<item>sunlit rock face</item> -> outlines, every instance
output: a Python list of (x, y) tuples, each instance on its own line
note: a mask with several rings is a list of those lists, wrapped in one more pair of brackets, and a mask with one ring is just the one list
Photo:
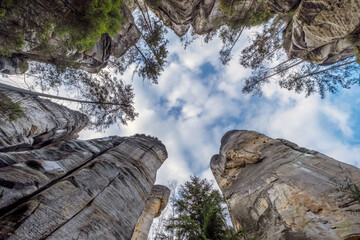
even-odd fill
[(1, 194), (0, 203), (0, 239), (121, 239), (126, 240), (131, 238), (136, 222), (141, 214), (155, 181), (157, 171), (167, 156), (165, 147), (155, 138), (139, 135), (132, 137), (113, 137), (84, 141), (76, 140), (60, 141), (55, 144), (36, 150), (31, 150), (24, 152), (9, 152), (0, 154), (1, 169), (0, 190)]
[(226, 200), (235, 229), (245, 228), (250, 237), (261, 239), (356, 239), (360, 238), (360, 214), (349, 212), (360, 207), (350, 197), (348, 193), (338, 191), (338, 187), (333, 180), (341, 181), (348, 177), (355, 184), (360, 184), (360, 169), (337, 161), (318, 152), (299, 147), (295, 144), (281, 139), (276, 140), (252, 131), (230, 131), (222, 138), (220, 152), (211, 159), (211, 168)]
[(149, 136), (137, 135), (130, 137), (121, 137), (115, 136), (90, 140), (76, 140), (77, 134), (88, 122), (88, 118), (82, 114), (50, 101), (14, 92), (1, 90), (0, 94), (20, 103), (25, 116), (11, 122), (3, 118), (0, 119), (0, 138), (1, 142), (0, 161), (0, 239), (23, 240), (54, 239), (58, 240), (71, 239), (114, 239), (127, 240), (131, 238), (133, 231), (146, 203), (150, 199), (160, 200), (152, 207), (155, 218), (166, 204), (169, 193), (166, 187), (153, 187), (158, 169), (167, 157), (165, 146), (157, 139)]
[(0, 152), (9, 151), (20, 151), (35, 148), (39, 148), (43, 146), (62, 139), (76, 138), (78, 132), (84, 128), (88, 123), (88, 119), (86, 115), (82, 114), (45, 99), (38, 98), (12, 91), (4, 90), (0, 89), (0, 95), (8, 97), (14, 102), (19, 102), (24, 112), (24, 116), (16, 120), (11, 122), (4, 117), (0, 118)]
[(318, 64), (327, 65), (343, 60), (354, 55), (351, 44), (348, 40), (350, 35), (359, 29), (360, 25), (360, 2), (357, 0), (346, 0), (342, 1), (326, 0), (301, 0), (289, 25), (286, 32), (285, 47), (290, 57), (299, 57)]
[(147, 240), (150, 229), (154, 218), (159, 217), (162, 211), (166, 206), (168, 202), (170, 194), (170, 189), (165, 186), (161, 185), (154, 185), (154, 186), (148, 198), (144, 209), (136, 224), (131, 240)]

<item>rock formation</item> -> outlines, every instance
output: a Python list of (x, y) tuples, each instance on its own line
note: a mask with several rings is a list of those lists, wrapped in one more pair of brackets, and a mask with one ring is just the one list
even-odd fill
[(353, 46), (348, 38), (354, 33), (360, 30), (360, 2), (356, 0), (332, 1), (334, 0), (301, 0), (290, 23), (286, 31), (286, 42), (285, 49), (290, 57), (296, 57), (311, 61), (318, 64), (327, 65), (343, 60), (354, 55), (352, 50)]
[(221, 26), (228, 23), (230, 21), (241, 21), (248, 17), (251, 14), (262, 9), (261, 1), (244, 0), (246, 1), (233, 1), (232, 14), (230, 15), (222, 10), (220, 0), (194, 0), (196, 1), (188, 0), (184, 1), (178, 0), (158, 0), (160, 1), (143, 0), (159, 18), (163, 21), (164, 25), (172, 29), (179, 36), (183, 36), (191, 26), (196, 34), (207, 34), (217, 29)]
[[(360, 2), (356, 0), (335, 1), (330, 0), (266, 0), (265, 8), (270, 8), (272, 12), (281, 15), (288, 20), (288, 25), (284, 33), (284, 47), (290, 58), (300, 58), (318, 64), (325, 65), (329, 65), (345, 59), (354, 56), (353, 45), (349, 39), (351, 35), (360, 31)], [(191, 25), (196, 34), (208, 34), (215, 31), (221, 26), (226, 24), (230, 26), (236, 24), (243, 22), (257, 12), (263, 9), (261, 2), (256, 0), (232, 1), (231, 15), (221, 4), (222, 0), (200, 0), (194, 1), (162, 0), (156, 1), (148, 0), (144, 0), (150, 7), (155, 14), (163, 21), (165, 25), (174, 30), (177, 35), (181, 36), (185, 34)]]
[(61, 139), (76, 137), (76, 133), (83, 129), (88, 123), (88, 118), (84, 115), (78, 112), (74, 111), (45, 99), (38, 98), (12, 91), (4, 90), (0, 89), (0, 96), (5, 96), (9, 98), (14, 102), (19, 102), (24, 112), (24, 116), (15, 121), (11, 122), (5, 118), (0, 118), (0, 152), (19, 150), (23, 150), (40, 147)]
[(150, 229), (154, 218), (159, 217), (162, 211), (166, 206), (168, 202), (170, 194), (170, 189), (165, 186), (161, 185), (154, 185), (154, 186), (148, 198), (144, 209), (135, 227), (131, 240), (147, 240)]
[[(70, 44), (70, 37), (66, 34), (57, 34), (62, 31), (58, 29), (57, 23), (67, 18), (71, 18), (72, 14), (81, 14), (77, 17), (81, 17), (82, 5), (79, 6), (78, 1), (73, 0), (67, 1), (56, 0), (52, 1), (42, 1), (24, 0), (13, 3), (11, 8), (5, 16), (1, 16), (0, 33), (0, 66), (0, 72), (7, 74), (20, 74), (27, 70), (27, 61), (36, 61), (48, 63), (63, 67), (74, 66), (92, 73), (98, 72), (107, 65), (110, 55), (118, 57), (122, 55), (134, 44), (139, 40), (140, 34), (134, 23), (134, 19), (131, 13), (127, 7), (123, 5), (121, 10), (124, 17), (124, 21), (121, 28), (118, 33), (111, 37), (106, 33), (102, 35), (101, 40), (90, 49), (83, 51)], [(93, 29), (84, 29), (83, 31), (89, 32)]]
[(336, 181), (343, 181), (347, 178), (357, 185), (360, 183), (360, 169), (337, 161), (318, 152), (299, 147), (295, 144), (281, 139), (275, 140), (261, 134), (250, 131), (230, 131), (222, 137), (220, 152), (211, 159), (211, 169), (222, 191), (229, 209), (232, 221), (237, 230), (245, 228), (250, 237), (255, 237), (259, 239), (293, 239), (360, 239), (360, 214), (349, 211), (360, 208), (346, 192), (339, 191)]
[[(153, 188), (153, 199), (157, 199), (159, 187), (153, 187), (156, 177), (157, 170), (167, 157), (165, 146), (155, 138), (143, 135), (136, 135), (132, 137), (111, 137), (89, 140), (75, 140), (77, 132), (87, 124), (87, 117), (81, 114), (49, 101), (9, 91), (6, 95), (15, 101), (20, 101), (26, 115), (12, 123), (1, 120), (1, 129), (0, 140), (2, 148), (0, 155), (0, 239), (18, 240), (51, 239), (130, 239), (138, 219), (143, 211), (146, 202)], [(152, 209), (160, 212), (166, 202), (168, 192), (160, 187), (163, 194), (158, 209)]]

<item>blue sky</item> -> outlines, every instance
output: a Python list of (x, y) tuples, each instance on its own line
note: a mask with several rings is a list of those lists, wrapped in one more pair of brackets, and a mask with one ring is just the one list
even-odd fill
[(131, 80), (131, 70), (123, 76), (124, 81), (133, 83), (136, 95), (135, 100), (135, 106), (140, 115), (135, 121), (126, 126), (114, 126), (102, 133), (87, 131), (83, 131), (79, 136), (84, 139), (113, 135), (127, 136), (137, 133), (143, 133), (158, 137), (167, 147), (169, 157), (158, 172), (157, 183), (166, 184), (173, 179), (183, 182), (192, 174), (213, 179), (209, 166), (211, 156), (217, 153), (220, 146), (220, 139), (228, 130), (237, 129), (244, 129), (255, 130), (274, 138), (284, 138), (294, 142), (301, 146), (321, 152), (336, 159), (360, 167), (360, 134), (358, 130), (360, 123), (360, 87), (354, 87), (350, 90), (340, 90), (339, 94), (329, 96), (325, 99), (315, 96), (308, 97), (281, 89), (275, 84), (266, 85), (263, 89), (264, 93), (262, 97), (244, 95), (241, 91), (243, 84), (242, 78), (248, 76), (250, 71), (241, 67), (237, 61), (242, 48), (247, 45), (247, 36), (252, 34), (248, 31), (243, 34), (233, 52), (234, 58), (227, 67), (221, 65), (218, 59), (218, 53), (222, 45), (218, 38), (207, 44), (198, 39), (184, 51), (179, 41), (173, 34), (169, 33), (170, 40), (169, 47), (169, 60), (157, 86), (145, 84), (139, 79)]
[[(253, 130), (263, 133), (273, 138), (284, 138), (304, 147), (315, 150), (341, 161), (360, 167), (360, 86), (355, 86), (351, 90), (341, 89), (339, 93), (334, 95), (328, 95), (325, 100), (316, 95), (309, 97), (282, 89), (275, 84), (264, 85), (262, 97), (247, 95), (242, 94), (243, 78), (249, 75), (250, 71), (241, 67), (237, 62), (241, 51), (248, 43), (248, 37), (253, 33), (247, 30), (243, 34), (233, 51), (233, 58), (227, 67), (220, 64), (218, 53), (221, 47), (221, 40), (215, 39), (206, 45), (199, 37), (184, 51), (179, 39), (169, 30), (170, 43), (168, 47), (169, 53), (168, 62), (159, 80), (159, 85), (150, 85), (137, 78), (132, 80), (132, 69), (125, 73), (122, 80), (133, 84), (135, 93), (135, 107), (140, 116), (126, 126), (112, 126), (104, 132), (97, 132), (86, 130), (80, 133), (80, 139), (88, 139), (113, 135), (126, 136), (141, 133), (158, 137), (166, 146), (169, 156), (158, 172), (157, 183), (166, 185), (170, 181), (175, 179), (180, 183), (187, 180), (193, 174), (213, 180), (209, 164), (212, 155), (218, 153), (221, 137), (228, 131), (234, 129), (242, 129)], [(26, 88), (22, 76), (10, 76), (2, 81)], [(73, 105), (66, 102), (56, 101), (76, 110), (77, 105)], [(68, 93), (60, 90), (59, 95), (67, 97)]]

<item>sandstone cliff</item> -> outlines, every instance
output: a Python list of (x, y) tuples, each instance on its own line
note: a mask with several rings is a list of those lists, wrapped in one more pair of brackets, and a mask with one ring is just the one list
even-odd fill
[[(27, 61), (36, 61), (50, 63), (64, 68), (69, 66), (83, 69), (89, 72), (96, 73), (106, 66), (111, 55), (118, 57), (122, 55), (140, 38), (140, 34), (134, 23), (134, 19), (128, 8), (124, 4), (121, 8), (121, 14), (123, 18), (121, 29), (112, 37), (107, 34), (103, 34), (100, 40), (90, 49), (79, 49), (74, 42), (71, 35), (79, 34), (83, 38), (77, 40), (86, 42), (92, 36), (99, 33), (92, 33), (93, 29), (88, 26), (78, 27), (75, 23), (71, 26), (72, 22), (71, 19), (76, 17), (82, 21), (87, 19), (83, 7), (92, 1), (65, 1), (57, 0), (53, 1), (31, 0), (13, 2), (4, 16), (0, 16), (1, 20), (0, 29), (0, 66), (0, 72), (7, 74), (19, 74), (25, 72), (28, 67)], [(64, 22), (67, 18), (70, 22)]]
[[(156, 177), (157, 170), (167, 157), (165, 146), (155, 138), (143, 135), (137, 135), (130, 137), (119, 137), (115, 136), (90, 140), (75, 140), (77, 134), (86, 124), (88, 120), (86, 116), (50, 101), (10, 91), (6, 92), (1, 91), (0, 93), (21, 104), (24, 111), (24, 116), (12, 122), (0, 118), (0, 140), (1, 144), (0, 161), (0, 239), (18, 240), (51, 239), (121, 239), (126, 240), (130, 239), (140, 215), (147, 209), (156, 216), (167, 203), (168, 190), (164, 187), (153, 187)], [(152, 201), (149, 207), (145, 209), (146, 201)]]
[(133, 137), (113, 137), (86, 141), (72, 140), (60, 142), (54, 145), (31, 151), (16, 153), (3, 153), (0, 157), (1, 161), (8, 164), (0, 168), (1, 173), (0, 190), (2, 194), (0, 201), (1, 212), (0, 223), (0, 239), (124, 239), (130, 239), (136, 223), (144, 207), (156, 178), (156, 171), (167, 157), (165, 147), (157, 140), (150, 137), (137, 136)]
[(255, 16), (261, 20), (264, 9), (270, 9), (273, 13), (281, 15), (288, 23), (287, 27), (284, 32), (284, 47), (290, 58), (301, 58), (314, 63), (324, 65), (329, 65), (345, 59), (354, 56), (353, 48), (355, 43), (350, 40), (354, 35), (358, 35), (360, 30), (360, 2), (356, 0), (346, 0), (342, 1), (324, 0), (266, 0), (264, 5), (258, 0), (231, 1), (231, 9), (222, 6), (224, 0), (198, 0), (194, 1), (164, 0), (155, 1), (149, 0), (144, 0), (158, 17), (179, 36), (185, 35), (191, 25), (196, 34), (208, 34), (215, 31), (221, 26), (226, 24), (232, 28), (242, 24), (246, 24), (246, 20)]
[(88, 124), (88, 119), (85, 115), (45, 99), (22, 94), (17, 92), (0, 89), (0, 96), (5, 96), (9, 98), (14, 102), (19, 102), (24, 114), (24, 116), (12, 122), (5, 118), (0, 118), (0, 152), (17, 150), (17, 151), (35, 148), (39, 148), (52, 142), (63, 139), (67, 139), (76, 137), (76, 134)]
[(293, 143), (281, 139), (275, 140), (261, 134), (250, 131), (230, 131), (222, 138), (219, 156), (215, 154), (211, 160), (211, 168), (227, 202), (233, 223), (236, 229), (245, 228), (249, 235), (258, 239), (318, 239), (358, 239), (360, 235), (360, 214), (349, 211), (359, 208), (356, 202), (352, 201), (348, 193), (338, 191), (338, 187), (333, 180), (341, 181), (348, 177), (355, 184), (360, 184), (360, 169), (335, 160), (317, 152), (302, 148)]

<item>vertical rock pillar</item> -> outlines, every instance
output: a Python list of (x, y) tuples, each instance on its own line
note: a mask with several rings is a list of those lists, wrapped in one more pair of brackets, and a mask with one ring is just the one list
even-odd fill
[(358, 202), (353, 200), (349, 192), (339, 191), (339, 182), (351, 182), (359, 187), (360, 181), (360, 169), (333, 159), (315, 151), (308, 150), (286, 140), (280, 139), (275, 140), (253, 131), (230, 131), (222, 137), (220, 152), (211, 159), (211, 169), (222, 191), (229, 209), (232, 220), (236, 230), (245, 228), (249, 238), (254, 237), (258, 239), (270, 240), (287, 239), (295, 240), (316, 239), (337, 239), (341, 240), (360, 239), (360, 213), (351, 212), (360, 208)]
[(147, 240), (150, 229), (154, 218), (160, 216), (161, 212), (167, 205), (170, 194), (170, 189), (165, 186), (161, 185), (154, 185), (151, 193), (147, 201), (144, 209), (137, 223), (131, 240)]

